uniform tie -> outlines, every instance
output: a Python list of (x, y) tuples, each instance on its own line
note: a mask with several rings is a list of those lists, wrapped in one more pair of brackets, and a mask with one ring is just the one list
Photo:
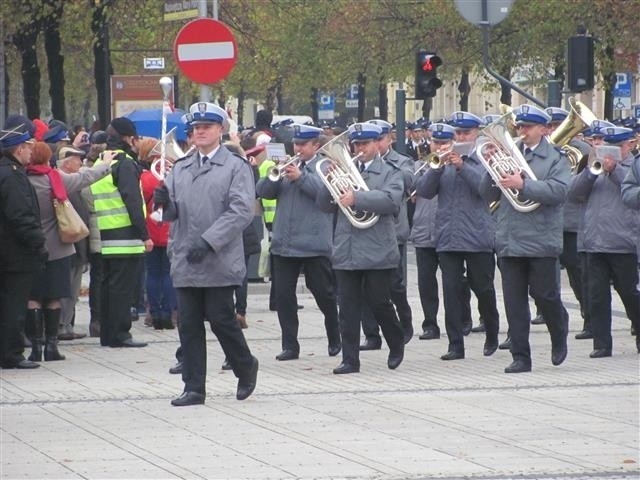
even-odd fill
[(365, 164), (361, 162), (359, 162), (359, 169), (360, 173), (363, 173), (365, 170)]
[(201, 156), (201, 166), (204, 166), (208, 160), (208, 157), (207, 156), (203, 156), (202, 158)]
[(528, 147), (525, 147), (524, 151), (524, 155), (527, 155), (531, 153), (532, 151), (533, 150)]
[(299, 165), (299, 169), (302, 171), (304, 168), (306, 164), (306, 162), (304, 161), (300, 161)]

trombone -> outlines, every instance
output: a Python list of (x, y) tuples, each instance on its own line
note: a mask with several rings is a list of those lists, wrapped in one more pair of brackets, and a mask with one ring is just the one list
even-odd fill
[(286, 174), (286, 167), (290, 165), (298, 165), (300, 156), (300, 154), (296, 154), (295, 156), (291, 157), (287, 157), (287, 160), (278, 163), (269, 170), (268, 177), (269, 181), (275, 182), (284, 178)]

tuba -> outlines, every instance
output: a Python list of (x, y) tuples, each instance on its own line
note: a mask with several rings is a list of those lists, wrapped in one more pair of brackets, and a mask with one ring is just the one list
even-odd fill
[(364, 211), (358, 211), (350, 207), (343, 206), (339, 200), (341, 195), (348, 190), (359, 191), (369, 191), (368, 187), (354, 163), (357, 157), (352, 157), (348, 141), (348, 130), (332, 139), (319, 149), (318, 153), (327, 157), (316, 162), (316, 171), (339, 207), (353, 226), (359, 229), (365, 229), (371, 227), (379, 221), (379, 215)]
[(511, 174), (518, 172), (533, 180), (537, 179), (509, 132), (508, 124), (512, 113), (506, 113), (496, 121), (483, 128), (481, 134), (490, 139), (480, 143), (476, 148), (475, 153), (496, 184), (516, 211), (525, 213), (533, 211), (539, 207), (540, 203), (529, 200), (520, 200), (518, 190), (500, 186), (500, 181), (505, 174)]
[(597, 118), (590, 109), (581, 102), (572, 97), (568, 99), (571, 109), (569, 114), (552, 133), (548, 137), (550, 142), (560, 147), (567, 156), (571, 169), (571, 173), (579, 173), (585, 166), (588, 158), (578, 148), (568, 145), (572, 138), (578, 133), (591, 125)]

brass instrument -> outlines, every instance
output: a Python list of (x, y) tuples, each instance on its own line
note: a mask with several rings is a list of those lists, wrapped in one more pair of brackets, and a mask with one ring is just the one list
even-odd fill
[(506, 104), (500, 104), (499, 110), (501, 115), (501, 117), (495, 121), (498, 122), (504, 122), (505, 126), (512, 138), (518, 137), (516, 125), (516, 117), (511, 106)]
[(529, 200), (519, 200), (519, 190), (500, 186), (500, 181), (504, 175), (511, 174), (518, 172), (533, 180), (538, 180), (529, 166), (508, 130), (508, 122), (512, 114), (507, 112), (499, 119), (482, 129), (481, 135), (487, 136), (489, 140), (480, 143), (476, 148), (475, 153), (496, 184), (516, 211), (527, 213), (539, 208), (540, 203)]
[[(166, 173), (166, 162), (173, 163), (177, 160), (186, 156), (177, 141), (175, 132), (177, 127), (174, 127), (158, 142), (154, 146), (151, 150), (149, 155), (154, 156), (159, 155), (159, 157), (151, 163), (150, 170), (151, 172), (158, 180), (163, 181)], [(164, 151), (165, 166), (162, 165), (162, 147), (164, 143)], [(189, 152), (193, 151), (193, 146), (189, 151)]]
[(590, 109), (581, 102), (569, 97), (570, 110), (569, 114), (552, 133), (548, 137), (550, 142), (560, 147), (567, 156), (571, 167), (571, 172), (575, 174), (579, 173), (585, 166), (587, 162), (587, 157), (578, 148), (568, 145), (572, 138), (578, 133), (591, 125), (597, 118)]
[(352, 158), (348, 140), (348, 130), (332, 139), (317, 151), (326, 157), (316, 163), (316, 171), (327, 188), (336, 203), (351, 224), (358, 229), (370, 228), (378, 222), (380, 215), (364, 211), (358, 211), (350, 207), (343, 206), (340, 202), (340, 196), (348, 190), (359, 191), (370, 191), (354, 162), (360, 154)]
[(588, 157), (587, 165), (590, 172), (594, 175), (601, 175), (604, 171), (602, 162), (598, 159), (596, 155), (592, 152)]
[[(162, 117), (161, 122), (161, 136), (159, 144), (160, 155), (158, 167), (152, 164), (151, 172), (160, 182), (164, 181), (166, 170), (166, 156), (167, 134), (167, 114), (170, 109), (170, 96), (173, 86), (173, 78), (165, 76), (160, 78), (159, 83), (163, 93)], [(163, 213), (162, 208), (158, 208), (150, 215), (151, 219), (157, 222), (161, 222)]]
[(283, 162), (279, 162), (273, 167), (269, 170), (268, 177), (269, 180), (275, 182), (284, 178), (286, 174), (285, 170), (287, 166), (292, 165), (292, 164), (297, 165), (301, 154), (298, 154), (289, 158)]

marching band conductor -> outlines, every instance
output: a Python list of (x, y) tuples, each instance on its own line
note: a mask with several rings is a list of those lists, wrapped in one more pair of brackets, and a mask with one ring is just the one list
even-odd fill
[(228, 124), (226, 111), (212, 103), (201, 102), (191, 105), (189, 125), (193, 127), (194, 152), (175, 163), (164, 184), (154, 191), (155, 205), (163, 208), (163, 220), (173, 222), (168, 247), (171, 263), (171, 276), (177, 292), (180, 340), (184, 353), (182, 378), (185, 385), (183, 393), (171, 402), (173, 406), (203, 405), (205, 398), (206, 370), (206, 334), (202, 319), (207, 319), (238, 379), (236, 398), (241, 401), (250, 396), (256, 385), (258, 361), (251, 353), (243, 334), (235, 318), (233, 295), (234, 288), (242, 283), (245, 273), (242, 232), (253, 219), (255, 197), (254, 182), (250, 166), (244, 159), (231, 153), (219, 142)]

